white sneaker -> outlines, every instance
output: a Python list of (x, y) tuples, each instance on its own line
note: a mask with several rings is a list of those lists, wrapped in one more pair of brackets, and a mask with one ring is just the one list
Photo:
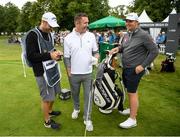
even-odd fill
[(78, 117), (79, 112), (80, 114), (80, 110), (75, 110), (74, 108), (72, 115), (72, 119), (77, 119)]
[(93, 125), (91, 120), (86, 120), (88, 121), (84, 121), (84, 123), (86, 126), (86, 130), (89, 131), (93, 131)]
[(125, 115), (129, 115), (130, 113), (130, 109), (129, 108), (122, 111), (119, 111), (120, 114)]
[(119, 124), (119, 127), (129, 129), (127, 128), (131, 128), (137, 126), (137, 121), (131, 118), (128, 118), (127, 120), (122, 123)]

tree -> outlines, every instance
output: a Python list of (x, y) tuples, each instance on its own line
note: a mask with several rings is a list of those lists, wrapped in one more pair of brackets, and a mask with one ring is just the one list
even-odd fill
[(60, 25), (61, 29), (67, 29), (72, 30), (72, 29), (74, 25), (74, 17), (76, 13), (83, 12), (87, 13), (89, 17), (90, 22), (94, 21), (100, 18), (108, 15), (109, 6), (108, 5), (108, 0), (71, 0), (53, 0), (49, 1), (49, 10), (50, 8), (52, 12), (53, 10), (56, 15), (57, 15), (58, 21)]
[(31, 2), (27, 2), (27, 4), (26, 2), (22, 8), (18, 22), (18, 30), (21, 32), (26, 32), (31, 29), (32, 25), (31, 27), (32, 24), (31, 23), (30, 15), (32, 8), (32, 3)]
[(165, 0), (167, 1), (161, 0), (134, 0), (133, 3), (134, 5), (129, 7), (129, 9), (130, 11), (139, 13), (139, 14), (145, 9), (147, 13), (154, 22), (160, 22), (167, 17), (174, 7), (177, 11), (179, 9), (177, 4), (178, 2), (178, 0), (177, 1), (176, 3), (176, 0)]
[(180, 13), (180, 0), (173, 0), (172, 3), (172, 4), (176, 9), (177, 13)]
[(5, 15), (5, 8), (4, 7), (0, 5), (0, 17), (1, 21), (0, 26), (0, 32), (4, 32), (5, 30), (5, 18), (6, 20)]
[(113, 8), (110, 9), (109, 12), (110, 15), (115, 16), (121, 18), (125, 18), (124, 15), (125, 13), (126, 15), (125, 10), (126, 12), (125, 7), (127, 6), (123, 5), (118, 5), (120, 6), (117, 6)]
[(60, 29), (67, 29), (72, 30), (72, 29), (74, 25), (74, 17), (76, 13), (83, 12), (87, 13), (89, 17), (90, 22), (92, 22), (98, 19), (109, 15), (108, 12), (109, 11), (108, 0), (57, 0), (38, 0), (34, 2), (28, 2), (24, 4), (21, 11), (14, 5), (11, 3), (6, 4), (6, 5), (3, 12), (3, 8), (0, 9), (0, 13), (4, 13), (5, 15), (1, 14), (2, 20), (4, 15), (5, 18), (6, 16), (4, 24), (6, 24), (6, 27), (0, 25), (0, 30), (2, 28), (7, 31), (10, 32), (15, 32), (16, 30), (25, 32), (34, 27), (39, 25), (41, 18), (43, 13), (50, 11), (54, 13), (57, 17), (58, 24), (60, 25)]
[(70, 0), (38, 0), (37, 3), (38, 5), (39, 3), (39, 7), (44, 7), (44, 8), (40, 10), (43, 11), (43, 9), (54, 12), (57, 16), (57, 19), (61, 29), (68, 29), (72, 30), (72, 29), (74, 25), (74, 17), (76, 13), (80, 12), (84, 12), (88, 14), (90, 21), (94, 21), (100, 18), (108, 15), (109, 6), (108, 5), (108, 0)]
[(9, 2), (9, 3), (6, 4), (4, 8), (5, 9), (4, 16), (5, 14), (5, 19), (4, 24), (5, 24), (4, 28), (8, 34), (16, 32), (16, 30), (18, 26), (18, 19), (20, 12), (19, 8), (13, 4)]

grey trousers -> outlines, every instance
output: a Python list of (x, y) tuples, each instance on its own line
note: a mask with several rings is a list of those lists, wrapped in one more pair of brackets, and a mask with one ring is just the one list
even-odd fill
[(91, 119), (92, 105), (92, 93), (91, 89), (92, 85), (92, 74), (71, 74), (70, 81), (71, 88), (73, 101), (74, 105), (74, 109), (76, 110), (80, 110), (80, 99), (79, 97), (81, 84), (82, 84), (84, 93), (84, 114), (83, 116), (84, 120), (89, 120)]

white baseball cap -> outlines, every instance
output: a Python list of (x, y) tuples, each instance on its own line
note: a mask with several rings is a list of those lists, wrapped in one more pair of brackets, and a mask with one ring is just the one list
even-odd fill
[(51, 12), (47, 12), (42, 15), (42, 20), (46, 21), (46, 23), (47, 21), (49, 25), (54, 28), (57, 27), (59, 27), (58, 23), (57, 25), (57, 20), (55, 15)]
[(138, 21), (138, 17), (137, 13), (133, 13), (135, 12), (131, 13), (130, 12), (127, 16), (126, 14), (126, 20), (129, 20)]

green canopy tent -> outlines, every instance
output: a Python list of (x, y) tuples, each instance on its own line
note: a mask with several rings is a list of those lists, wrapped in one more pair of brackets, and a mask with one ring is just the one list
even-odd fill
[(90, 25), (89, 23), (89, 29), (105, 28), (109, 28), (120, 27), (124, 27), (125, 25), (125, 21), (119, 18), (117, 18), (112, 16), (108, 16), (106, 17), (91, 23)]

